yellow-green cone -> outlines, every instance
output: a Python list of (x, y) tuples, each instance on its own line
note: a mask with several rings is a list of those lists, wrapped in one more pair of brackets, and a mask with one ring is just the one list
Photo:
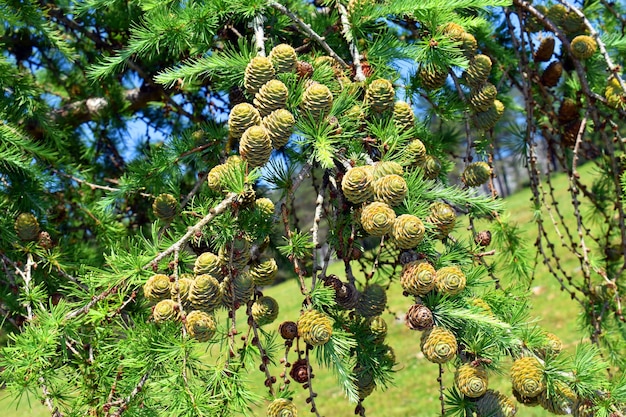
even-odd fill
[(480, 298), (473, 298), (475, 299), (468, 300), (468, 301), (470, 305), (478, 308), (484, 312), (486, 314), (490, 316), (494, 316), (493, 312), (491, 308), (487, 302)]
[(361, 214), (361, 224), (364, 230), (371, 236), (382, 236), (388, 233), (392, 230), (396, 217), (395, 213), (389, 205), (381, 202), (373, 202), (363, 207)]
[(571, 414), (571, 412), (577, 399), (575, 392), (565, 384), (558, 382), (554, 384), (553, 389), (548, 397), (548, 391), (546, 390), (538, 396), (539, 404), (541, 407), (556, 415), (566, 415)]
[(153, 310), (153, 318), (156, 323), (162, 323), (166, 321), (173, 321), (179, 319), (179, 311), (178, 304), (174, 301), (170, 299), (166, 299), (158, 302), (155, 306)]
[(469, 98), (469, 104), (473, 111), (478, 112), (487, 111), (492, 105), (497, 96), (497, 88), (492, 84), (487, 82), (476, 89), (472, 89)]
[(17, 218), (14, 224), (14, 229), (19, 239), (26, 241), (32, 241), (37, 239), (39, 235), (40, 229), (39, 224), (35, 216), (29, 213), (21, 213)]
[(320, 83), (313, 83), (304, 91), (300, 106), (305, 116), (308, 114), (315, 120), (319, 120), (322, 115), (328, 115), (331, 109), (333, 101), (333, 96), (328, 87)]
[[(227, 277), (220, 285), (223, 294), (222, 303), (226, 308), (231, 308), (234, 301), (236, 305), (245, 304), (251, 298), (254, 293), (254, 283), (249, 273), (246, 272), (233, 276), (233, 284), (231, 287), (231, 278)], [(234, 300), (233, 299), (233, 289), (234, 291)]]
[(547, 10), (546, 17), (550, 20), (557, 26), (561, 26), (566, 17), (568, 13), (567, 9), (564, 5), (560, 4), (554, 4)]
[(189, 305), (188, 297), (190, 289), (193, 283), (193, 277), (189, 274), (181, 274), (178, 280), (178, 288), (176, 288), (176, 282), (171, 282), (170, 285), (171, 297), (174, 301), (178, 301), (180, 295), (180, 301), (182, 305), (186, 310)]
[(255, 200), (255, 208), (267, 218), (270, 219), (273, 217), (275, 209), (274, 203), (268, 198), (263, 197)]
[(472, 88), (479, 88), (482, 84), (486, 82), (491, 71), (492, 65), (492, 61), (488, 56), (481, 54), (475, 56), (474, 60), (470, 64), (465, 72), (464, 77), (465, 82)]
[(196, 258), (194, 265), (194, 274), (199, 275), (205, 274), (209, 274), (217, 278), (222, 275), (223, 259), (214, 254), (210, 252), (205, 252)]
[(355, 384), (357, 388), (359, 399), (363, 400), (371, 394), (376, 387), (375, 381), (371, 372), (359, 366), (354, 369), (354, 372), (356, 376), (355, 380)]
[(597, 50), (597, 44), (594, 38), (586, 35), (579, 35), (572, 40), (570, 46), (571, 53), (573, 57), (580, 60), (584, 60), (589, 58), (593, 56)]
[(431, 264), (424, 260), (418, 260), (404, 264), (401, 277), (401, 285), (403, 289), (407, 294), (415, 296), (422, 296), (426, 294), (434, 288), (435, 284), (436, 271)]
[(442, 164), (438, 158), (431, 155), (426, 155), (422, 167), (424, 175), (427, 179), (433, 180), (437, 179), (440, 173), (442, 168)]
[(298, 413), (296, 407), (290, 400), (282, 398), (273, 400), (268, 406), (266, 416), (269, 417), (297, 417)]
[(607, 100), (608, 104), (613, 107), (620, 108), (626, 108), (626, 95), (619, 82), (616, 76), (612, 76), (609, 80), (605, 89), (604, 95)]
[(388, 111), (393, 111), (395, 99), (395, 91), (391, 82), (385, 79), (376, 79), (367, 87), (366, 91), (365, 100), (368, 105), (371, 112), (377, 114), (381, 114)]
[(312, 346), (318, 346), (326, 344), (329, 341), (332, 334), (332, 323), (330, 318), (322, 312), (315, 310), (308, 310), (303, 312), (299, 319), (297, 324), (299, 336), (304, 340), (304, 342)]
[(404, 132), (413, 128), (414, 127), (415, 117), (412, 109), (410, 105), (403, 101), (397, 101), (394, 105), (393, 118), (396, 126), (399, 132)]
[(186, 317), (185, 322), (185, 326), (187, 331), (190, 336), (201, 342), (207, 342), (215, 335), (217, 328), (215, 320), (213, 316), (203, 311), (199, 311), (195, 310), (190, 312)]
[(458, 24), (453, 22), (449, 22), (443, 25), (438, 28), (441, 32), (443, 34), (447, 36), (452, 40), (456, 42), (461, 40), (462, 36), (466, 32), (464, 28)]
[(288, 90), (285, 84), (278, 80), (270, 80), (260, 88), (260, 89), (256, 94), (253, 103), (260, 113), (261, 117), (265, 117), (274, 111), (285, 107), (288, 97)]
[(272, 144), (268, 132), (264, 127), (258, 126), (252, 126), (245, 131), (241, 139), (240, 144), (239, 151), (241, 155), (248, 163), (252, 167), (259, 167), (265, 165), (269, 160), (272, 150)]
[(228, 243), (218, 252), (218, 256), (222, 258), (225, 265), (233, 268), (239, 271), (243, 270), (250, 260), (250, 241), (245, 237), (236, 237), (234, 240)]
[(465, 56), (466, 57), (471, 60), (475, 56), (478, 46), (476, 38), (471, 34), (465, 31), (461, 36), (461, 48)]
[(295, 119), (292, 113), (285, 109), (278, 109), (271, 113), (262, 120), (262, 126), (265, 127), (269, 135), (273, 148), (278, 149), (286, 145), (293, 131), (295, 123)]
[(373, 197), (373, 176), (371, 167), (364, 166), (360, 167), (354, 167), (347, 171), (342, 180), (342, 190), (347, 200), (355, 204), (359, 204), (369, 200)]
[(492, 390), (487, 390), (487, 392), (475, 402), (477, 417), (513, 417), (518, 413), (514, 402), (500, 392)]
[(585, 33), (587, 30), (583, 18), (578, 15), (572, 11), (567, 13), (561, 24), (562, 27), (565, 33), (569, 35), (577, 35)]
[(372, 173), (374, 182), (384, 176), (393, 174), (402, 176), (404, 173), (403, 167), (398, 162), (390, 161), (379, 161), (374, 164)]
[(274, 258), (269, 258), (260, 262), (251, 264), (250, 266), (249, 273), (251, 276), (253, 281), (256, 286), (265, 286), (270, 285), (273, 283), (278, 271), (278, 267), (276, 262)]
[(430, 90), (434, 90), (442, 87), (445, 83), (449, 73), (449, 69), (447, 68), (442, 69), (434, 67), (421, 66), (418, 71), (417, 76), (419, 77), (420, 83), (425, 89)]
[(355, 310), (357, 314), (363, 317), (370, 317), (377, 316), (383, 313), (386, 307), (387, 301), (387, 295), (385, 289), (381, 286), (377, 284), (371, 284), (366, 287), (359, 298)]
[(229, 167), (225, 164), (219, 164), (212, 168), (209, 172), (207, 179), (209, 188), (214, 191), (219, 192), (223, 192), (224, 177)]
[(437, 230), (436, 236), (440, 238), (445, 238), (454, 228), (456, 221), (456, 215), (454, 209), (446, 203), (438, 202), (433, 202), (430, 207), (430, 211), (431, 213), (427, 220), (434, 225)]
[(274, 78), (275, 72), (273, 65), (269, 58), (257, 56), (252, 59), (248, 64), (245, 70), (244, 79), (244, 86), (249, 95), (255, 95), (264, 84)]
[(169, 277), (163, 274), (155, 274), (147, 280), (143, 287), (144, 297), (150, 301), (150, 302), (155, 303), (161, 300), (166, 299), (171, 297), (170, 281)]
[(403, 152), (403, 159), (402, 161), (404, 165), (412, 166), (413, 165), (420, 165), (424, 163), (426, 156), (426, 148), (422, 141), (418, 139), (414, 139), (408, 143)]
[(466, 276), (460, 268), (453, 266), (443, 267), (438, 270), (437, 271), (435, 279), (435, 285), (438, 292), (450, 295), (455, 295), (463, 291), (466, 285)]
[(400, 205), (404, 199), (408, 190), (406, 182), (400, 175), (392, 174), (381, 177), (381, 178), (373, 182), (374, 194), (374, 198), (376, 201), (383, 202), (392, 207)]
[(222, 292), (218, 280), (214, 277), (208, 274), (204, 274), (196, 277), (190, 289), (188, 298), (192, 309), (197, 310), (204, 311), (209, 313), (216, 309), (220, 304), (222, 299)]
[(491, 167), (485, 162), (480, 161), (468, 164), (463, 171), (461, 179), (468, 187), (477, 187), (487, 182), (490, 178), (492, 171)]
[(229, 137), (239, 140), (245, 131), (250, 127), (261, 124), (261, 117), (259, 112), (255, 107), (248, 103), (241, 103), (234, 106), (231, 111), (228, 119), (229, 133)]
[(258, 326), (262, 326), (271, 323), (275, 321), (278, 315), (279, 311), (279, 307), (278, 303), (274, 298), (266, 296), (261, 297), (252, 304), (251, 310), (252, 316), (254, 320)]
[(273, 65), (275, 69), (276, 73), (281, 73), (294, 72), (296, 68), (298, 59), (297, 60), (297, 55), (293, 47), (287, 44), (279, 44), (270, 51), (269, 58)]
[(434, 326), (433, 328), (424, 332), (421, 338), (421, 349), (427, 360), (434, 363), (445, 363), (453, 359), (457, 352), (457, 342), (456, 338), (452, 332), (442, 327)]
[(455, 383), (460, 392), (467, 397), (474, 398), (478, 398), (486, 393), (488, 386), (488, 379), (486, 371), (481, 367), (475, 367), (469, 364), (463, 364), (456, 370), (455, 377)]
[(380, 316), (375, 316), (369, 318), (367, 322), (370, 332), (372, 336), (372, 341), (377, 344), (382, 343), (387, 335), (387, 325), (384, 319)]
[(554, 334), (550, 332), (546, 333), (547, 342), (543, 348), (546, 353), (556, 354), (560, 353), (563, 348), (563, 344), (560, 338)]
[(397, 217), (393, 225), (392, 234), (394, 240), (399, 249), (410, 249), (414, 248), (423, 240), (425, 229), (423, 222), (418, 217), (408, 214), (404, 214)]
[(534, 55), (534, 62), (548, 62), (551, 58), (553, 54), (555, 45), (555, 39), (551, 35), (547, 37), (543, 38)]
[(178, 207), (178, 201), (172, 194), (162, 193), (155, 199), (152, 206), (153, 212), (156, 217), (164, 221), (168, 221), (173, 219), (177, 213)]
[(473, 118), (474, 125), (478, 128), (484, 130), (488, 130), (493, 128), (504, 113), (505, 108), (502, 102), (496, 99), (486, 111), (480, 112), (475, 114)]
[(543, 371), (541, 365), (537, 359), (533, 357), (523, 357), (514, 361), (511, 367), (510, 372), (512, 387), (515, 390), (523, 397), (534, 398), (541, 394), (545, 389), (545, 385), (543, 381)]

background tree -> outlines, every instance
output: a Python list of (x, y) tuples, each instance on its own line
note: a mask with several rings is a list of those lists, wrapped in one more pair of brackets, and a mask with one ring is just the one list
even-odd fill
[[(625, 412), (623, 282), (626, 254), (624, 148), (625, 84), (620, 74), (626, 51), (624, 5), (604, 1), (581, 4), (486, 0), (410, 2), (401, 1), (293, 2), (256, 1), (162, 2), (143, 1), (17, 2), (3, 0), (0, 13), (5, 24), (1, 43), (0, 170), (4, 216), (0, 221), (3, 332), (10, 338), (1, 352), (2, 380), (14, 395), (35, 394), (56, 415), (234, 415), (249, 412), (252, 403), (267, 400), (268, 416), (295, 415), (300, 395), (292, 386), (303, 383), (311, 413), (321, 414), (312, 374), (321, 367), (331, 368), (356, 413), (364, 416), (367, 395), (390, 384), (396, 364), (392, 346), (385, 344), (387, 293), (402, 290), (410, 306), (404, 319), (409, 329), (419, 331), (422, 354), (440, 367), (441, 415), (514, 415), (516, 406), (507, 395), (488, 389), (489, 376), (498, 371), (510, 372), (513, 396), (523, 405), (538, 405), (555, 414), (620, 416)], [(532, 322), (527, 307), (528, 290), (538, 263), (545, 263), (560, 285), (581, 308), (590, 339), (571, 356), (561, 353), (560, 341)], [(538, 231), (535, 257), (505, 213), (497, 192), (516, 187), (505, 165), (517, 157), (528, 172)], [(281, 272), (301, 295), (302, 313), (279, 325), (274, 322), (284, 302), (262, 294)], [(552, 179), (558, 171), (568, 174), (571, 210), (558, 201)], [(455, 385), (443, 395), (444, 362), (455, 368)], [(245, 377), (258, 367), (265, 377), (264, 390), (254, 389)], [(579, 272), (561, 260), (554, 246), (564, 246), (578, 261)], [(580, 178), (579, 168), (585, 161), (596, 166), (594, 179)], [(333, 260), (343, 262), (343, 277), (328, 272)], [(200, 359), (207, 348), (213, 354), (209, 363)]]

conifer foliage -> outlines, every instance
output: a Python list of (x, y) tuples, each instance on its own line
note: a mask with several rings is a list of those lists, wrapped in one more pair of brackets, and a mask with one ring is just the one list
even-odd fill
[[(626, 330), (622, 310), (626, 289), (625, 148), (626, 87), (621, 72), (626, 54), (624, 5), (602, 0), (579, 7), (566, 1), (484, 0), (443, 1), (369, 0), (278, 1), (266, 0), (36, 2), (0, 0), (4, 34), (0, 36), (0, 208), (0, 287), (3, 343), (0, 353), (0, 379), (12, 396), (34, 395), (56, 416), (209, 416), (248, 415), (260, 404), (267, 416), (328, 415), (314, 378), (317, 369), (330, 368), (347, 400), (364, 417), (371, 392), (386, 389), (403, 369), (387, 341), (389, 297), (395, 290), (407, 298), (402, 316), (407, 336), (440, 373), (451, 370), (455, 381), (447, 390), (439, 378), (441, 416), (523, 416), (523, 407), (539, 405), (552, 414), (619, 416), (626, 414)], [(580, 309), (589, 338), (568, 355), (557, 337), (536, 324), (528, 312), (528, 292), (537, 262), (543, 262)], [(521, 158), (528, 170), (539, 236), (534, 254), (508, 219), (498, 194), (498, 162), (507, 154)], [(281, 278), (301, 303), (300, 313), (278, 323), (284, 301), (262, 293)], [(559, 208), (551, 180), (558, 171), (568, 174), (574, 221)], [(488, 382), (497, 372), (510, 375), (510, 389), (495, 391)], [(581, 163), (595, 164), (598, 176), (590, 182), (577, 173)], [(578, 270), (559, 261), (556, 243), (574, 255)], [(253, 387), (247, 376), (258, 371), (264, 376), (262, 387)], [(343, 264), (343, 277), (328, 272), (331, 263)], [(297, 196), (310, 194), (309, 204), (299, 204)], [(552, 242), (548, 229), (556, 229), (560, 242)]]

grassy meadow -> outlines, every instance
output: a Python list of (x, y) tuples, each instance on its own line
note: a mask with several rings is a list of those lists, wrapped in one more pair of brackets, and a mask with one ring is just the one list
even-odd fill
[[(398, 363), (393, 384), (386, 390), (377, 389), (364, 403), (368, 416), (393, 417), (424, 416), (439, 416), (438, 366), (425, 360), (419, 348), (420, 332), (411, 331), (398, 319), (412, 303), (410, 299), (403, 297), (399, 284), (395, 282), (389, 291), (389, 311), (383, 315), (388, 325), (387, 343), (394, 348)], [(569, 351), (573, 351), (576, 343), (585, 339), (577, 327), (578, 308), (565, 292), (559, 291), (559, 284), (548, 272), (541, 262), (537, 268), (534, 281), (529, 284), (533, 309), (531, 315), (539, 319), (542, 326), (560, 337)], [(328, 417), (354, 415), (354, 404), (348, 403), (330, 370), (314, 368), (313, 388), (319, 394), (316, 401), (320, 414)], [(505, 200), (507, 212), (511, 214), (510, 219), (521, 227), (531, 254), (537, 232), (531, 200), (531, 191), (526, 189), (511, 196)], [(277, 299), (280, 304), (280, 314), (275, 324), (266, 326), (268, 330), (284, 320), (297, 320), (302, 300), (297, 282), (293, 279), (268, 289), (263, 293)], [(0, 416), (5, 417), (45, 416), (50, 414), (40, 403), (31, 400), (32, 410), (24, 400), (17, 406), (0, 393)], [(560, 208), (568, 219), (573, 221), (567, 178), (559, 176), (553, 182)], [(577, 260), (560, 248), (554, 232), (556, 249), (562, 256), (562, 263), (573, 277), (580, 266)], [(506, 374), (490, 374), (490, 387), (510, 394), (510, 383)], [(308, 406), (304, 403), (308, 393), (292, 381), (292, 388), (296, 393), (295, 401), (301, 415), (308, 415)], [(536, 417), (551, 415), (539, 407), (531, 408), (519, 406), (518, 416)], [(263, 384), (264, 374), (254, 369), (250, 374), (250, 386), (258, 388), (259, 394), (264, 395)], [(451, 387), (453, 368), (445, 368), (444, 383), (446, 387)], [(343, 277), (343, 264), (338, 263), (331, 266), (329, 272)], [(254, 415), (264, 416), (267, 402), (263, 402), (253, 408)], [(584, 178), (592, 176), (592, 168), (589, 164), (580, 169)], [(519, 278), (510, 275), (502, 277), (504, 285)], [(282, 368), (274, 367), (270, 370), (277, 378)], [(456, 230), (460, 234), (464, 231), (462, 222)], [(292, 351), (289, 360), (295, 356)]]

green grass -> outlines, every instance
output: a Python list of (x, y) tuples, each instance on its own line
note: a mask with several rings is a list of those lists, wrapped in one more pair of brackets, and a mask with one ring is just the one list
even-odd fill
[[(440, 416), (438, 376), (438, 367), (424, 359), (419, 346), (420, 332), (411, 331), (396, 318), (405, 312), (412, 303), (410, 299), (402, 296), (402, 292), (396, 281), (391, 287), (389, 294), (389, 311), (383, 316), (389, 325), (387, 343), (394, 348), (398, 363), (393, 384), (386, 390), (377, 389), (364, 403), (369, 416), (401, 417), (408, 416)], [(547, 268), (539, 261), (533, 282), (528, 284), (532, 292), (532, 316), (537, 317), (543, 327), (559, 336), (563, 341), (567, 350), (571, 352), (576, 344), (585, 339), (577, 325), (578, 307), (567, 294), (561, 291), (559, 284), (548, 272)], [(313, 388), (318, 393), (317, 405), (321, 415), (332, 416), (345, 416), (354, 415), (354, 405), (347, 402), (331, 371), (314, 366)], [(533, 216), (530, 190), (524, 190), (506, 199), (506, 207), (511, 216), (511, 220), (519, 224), (532, 254), (537, 231)], [(277, 324), (285, 320), (297, 321), (302, 299), (295, 279), (268, 289), (263, 293), (278, 299), (280, 306), (280, 314), (275, 324), (266, 326), (268, 330), (275, 328)], [(31, 401), (32, 409), (23, 401), (16, 410), (15, 405), (10, 405), (10, 399), (4, 398), (0, 402), (3, 417), (44, 416), (50, 414), (41, 404)], [(574, 222), (566, 178), (559, 175), (553, 182), (560, 208), (568, 219)], [(556, 234), (553, 230), (550, 235), (554, 240), (563, 265), (574, 277), (580, 265), (577, 260), (560, 247)], [(490, 374), (490, 387), (510, 394), (510, 384), (507, 374)], [(292, 381), (292, 388), (296, 393), (295, 400), (301, 415), (307, 415), (309, 406), (304, 402), (309, 393)], [(264, 374), (254, 369), (250, 374), (250, 387), (257, 387), (261, 395), (267, 394), (263, 387)], [(551, 415), (538, 407), (532, 408), (520, 406), (518, 415), (535, 417)], [(444, 386), (451, 387), (453, 368), (446, 366), (444, 376)], [(256, 416), (265, 416), (266, 401), (254, 407), (253, 411)], [(328, 272), (343, 276), (343, 264), (333, 264)], [(581, 175), (589, 177), (592, 173), (590, 164), (581, 168)], [(277, 377), (283, 369), (280, 365), (271, 369), (271, 373)], [(521, 279), (509, 275), (502, 283), (506, 284)], [(463, 224), (457, 227), (457, 234), (463, 233)], [(295, 360), (292, 351), (289, 360)]]

